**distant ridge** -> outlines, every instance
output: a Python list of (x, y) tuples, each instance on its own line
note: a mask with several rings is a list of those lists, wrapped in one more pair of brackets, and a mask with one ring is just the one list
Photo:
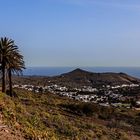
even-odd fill
[(57, 81), (57, 83), (62, 84), (68, 86), (73, 86), (77, 87), (82, 86), (94, 86), (109, 85), (113, 85), (130, 84), (136, 84), (140, 83), (140, 79), (130, 76), (124, 73), (117, 73), (111, 72), (101, 73), (97, 73), (91, 72), (78, 68), (74, 70), (67, 73), (65, 73), (59, 76), (53, 77), (51, 78), (56, 80), (54, 81)]
[(73, 75), (80, 74), (92, 74), (94, 72), (91, 72), (78, 68), (76, 69), (75, 69), (67, 73), (61, 74), (64, 75), (72, 75), (75, 74)]
[(14, 79), (14, 83), (18, 83), (16, 84), (22, 83), (29, 84), (34, 84), (39, 85), (37, 84), (43, 85), (56, 84), (69, 87), (78, 87), (89, 86), (96, 87), (106, 85), (114, 85), (131, 84), (140, 84), (140, 79), (136, 78), (124, 73), (117, 73), (111, 72), (99, 73), (91, 72), (78, 68), (66, 73), (56, 76), (51, 77), (41, 76), (29, 76), (15, 77)]
[(79, 68), (76, 68), (76, 69), (68, 73), (82, 72), (89, 72), (84, 70), (83, 70)]

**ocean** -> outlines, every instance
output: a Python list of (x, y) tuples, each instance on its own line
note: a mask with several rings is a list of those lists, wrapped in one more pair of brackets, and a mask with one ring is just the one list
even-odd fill
[(39, 76), (52, 76), (61, 75), (61, 74), (69, 72), (77, 68), (82, 68), (80, 69), (86, 70), (92, 72), (98, 72), (96, 73), (100, 72), (98, 73), (103, 72), (118, 72), (116, 73), (122, 72), (135, 77), (140, 78), (140, 67), (28, 67), (23, 71), (23, 75), (34, 76), (32, 75), (36, 76), (34, 75)]

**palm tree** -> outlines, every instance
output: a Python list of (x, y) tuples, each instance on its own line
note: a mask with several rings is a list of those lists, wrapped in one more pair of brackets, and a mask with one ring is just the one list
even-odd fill
[(23, 56), (18, 52), (20, 51), (16, 51), (15, 53), (15, 51), (11, 54), (10, 58), (11, 57), (10, 61), (7, 65), (7, 72), (9, 80), (9, 93), (11, 97), (13, 96), (12, 87), (12, 74), (14, 74), (14, 73), (18, 75), (21, 74), (23, 69), (25, 69), (23, 58)]
[(5, 37), (0, 39), (0, 60), (2, 75), (2, 92), (6, 92), (6, 81), (5, 76), (6, 78), (6, 72), (8, 72), (9, 78), (9, 83), (10, 87), (8, 88), (12, 89), (12, 82), (11, 78), (12, 74), (13, 71), (17, 72), (22, 71), (22, 69), (24, 66), (23, 56), (19, 53), (18, 47), (15, 45), (13, 40)]

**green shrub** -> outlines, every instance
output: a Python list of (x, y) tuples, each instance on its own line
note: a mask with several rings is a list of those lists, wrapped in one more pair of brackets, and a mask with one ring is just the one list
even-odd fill
[(80, 115), (85, 115), (89, 116), (93, 115), (93, 114), (95, 111), (94, 105), (91, 103), (80, 103), (78, 104), (66, 104), (68, 105), (64, 104), (61, 104), (61, 106), (72, 111), (72, 112), (76, 113)]

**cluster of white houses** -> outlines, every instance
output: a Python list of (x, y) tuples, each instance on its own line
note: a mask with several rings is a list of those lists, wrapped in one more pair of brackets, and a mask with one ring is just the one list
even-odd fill
[[(85, 86), (81, 88), (76, 88), (70, 89), (64, 86), (60, 86), (56, 84), (52, 84), (54, 85), (44, 86), (46, 87), (41, 86), (27, 85), (16, 85), (12, 86), (15, 88), (19, 88), (24, 89), (30, 91), (32, 91), (36, 93), (49, 91), (54, 94), (60, 95), (61, 96), (65, 96), (72, 99), (79, 100), (85, 102), (92, 102), (97, 103), (103, 106), (109, 106), (111, 105), (116, 107), (118, 106), (122, 106), (124, 105), (123, 101), (124, 101), (128, 98), (118, 93), (114, 93), (113, 90), (116, 89), (125, 88), (127, 87), (132, 88), (139, 87), (140, 85), (136, 84), (132, 84), (128, 85), (126, 84), (113, 86), (107, 85), (108, 86), (103, 85), (102, 88), (99, 89), (88, 86)], [(100, 89), (101, 90), (104, 89), (102, 94), (98, 94)], [(126, 104), (125, 102), (125, 106), (129, 108), (130, 106), (130, 104)], [(136, 103), (140, 105), (140, 101), (138, 100)]]

